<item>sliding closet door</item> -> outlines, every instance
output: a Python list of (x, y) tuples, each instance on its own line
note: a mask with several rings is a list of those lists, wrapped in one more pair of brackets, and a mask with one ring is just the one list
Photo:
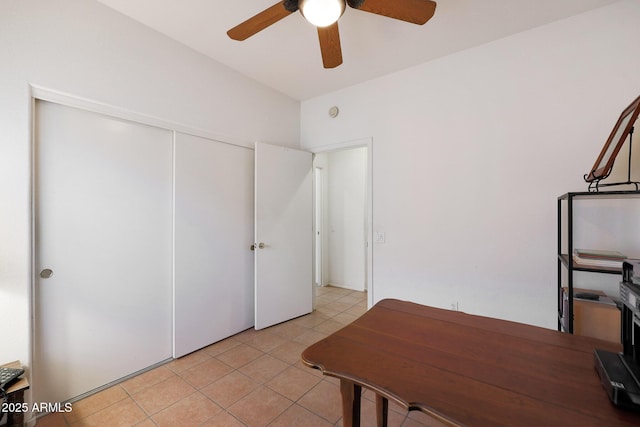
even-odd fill
[(35, 113), (35, 186), (36, 220), (35, 239), (36, 257), (35, 310), (34, 314), (35, 340), (33, 375), (33, 402), (60, 402), (77, 396), (171, 357), (172, 341), (172, 132), (38, 100)]
[(175, 337), (174, 357), (179, 357), (253, 326), (253, 253), (249, 250), (253, 239), (253, 150), (193, 136), (178, 133), (176, 137), (175, 160)]

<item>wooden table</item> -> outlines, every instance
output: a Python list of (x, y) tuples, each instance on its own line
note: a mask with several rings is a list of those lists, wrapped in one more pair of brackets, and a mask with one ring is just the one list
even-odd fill
[[(22, 409), (22, 404), (24, 404), (24, 394), (25, 390), (29, 389), (29, 383), (26, 378), (26, 374), (23, 374), (18, 380), (13, 382), (6, 390), (7, 396), (7, 403), (13, 406), (17, 405)], [(7, 426), (22, 426), (24, 422), (24, 410), (20, 410), (13, 412), (9, 411), (7, 414)], [(0, 366), (15, 368), (23, 368), (19, 361), (14, 361)], [(3, 413), (0, 411), (0, 418), (2, 418)]]
[(621, 351), (616, 344), (591, 338), (572, 335), (538, 327), (430, 307), (397, 300), (388, 299), (381, 301), (351, 324), (309, 347), (302, 354), (303, 362), (341, 380), (344, 426), (359, 426), (361, 386), (376, 392), (376, 402), (378, 426), (386, 425), (389, 398), (409, 410), (419, 410), (447, 424), (474, 426), (640, 426), (640, 414), (618, 408), (611, 404), (595, 369), (593, 350), (599, 348), (611, 351)]

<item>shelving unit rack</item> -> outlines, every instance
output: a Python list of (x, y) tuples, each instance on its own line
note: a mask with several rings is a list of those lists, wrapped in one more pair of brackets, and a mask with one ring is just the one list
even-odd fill
[[(579, 271), (610, 274), (621, 274), (621, 268), (599, 267), (578, 264), (573, 259), (573, 218), (574, 208), (573, 204), (575, 200), (584, 199), (605, 199), (636, 198), (640, 198), (640, 192), (636, 191), (603, 191), (601, 192), (569, 192), (558, 197), (557, 204), (557, 259), (558, 307), (557, 311), (558, 321), (558, 331), (563, 331), (563, 317), (567, 315), (568, 323), (566, 332), (573, 333), (574, 329), (574, 311), (573, 302), (574, 294), (573, 271)], [(562, 224), (563, 212), (562, 205), (565, 200), (567, 205), (567, 252), (562, 252), (562, 239), (563, 235)], [(564, 313), (562, 290), (562, 269), (567, 268), (568, 277), (566, 286), (568, 302), (566, 313)]]

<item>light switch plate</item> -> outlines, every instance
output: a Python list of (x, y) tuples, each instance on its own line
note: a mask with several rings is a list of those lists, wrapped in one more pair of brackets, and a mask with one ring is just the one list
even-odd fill
[(375, 242), (378, 243), (385, 243), (385, 232), (381, 231), (376, 231), (375, 234)]

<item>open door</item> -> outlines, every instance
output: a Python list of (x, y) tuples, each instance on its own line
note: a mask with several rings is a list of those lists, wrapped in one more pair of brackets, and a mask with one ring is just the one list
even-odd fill
[(313, 230), (312, 193), (312, 153), (261, 143), (256, 143), (255, 152), (255, 329), (262, 329), (311, 312), (313, 308), (312, 237)]

